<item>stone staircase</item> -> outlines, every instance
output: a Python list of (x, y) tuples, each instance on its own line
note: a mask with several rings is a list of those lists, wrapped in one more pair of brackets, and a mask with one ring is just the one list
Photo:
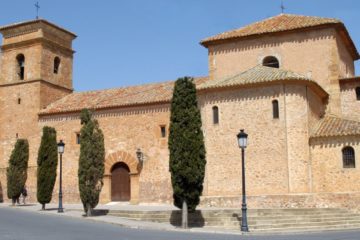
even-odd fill
[[(301, 232), (312, 231), (339, 230), (360, 229), (360, 214), (353, 213), (346, 209), (328, 208), (318, 208), (314, 209), (248, 209), (248, 223), (250, 231), (259, 233), (272, 232)], [(236, 230), (240, 231), (241, 221), (241, 209), (226, 209), (224, 210), (201, 210), (189, 214), (189, 227), (204, 227), (210, 229), (221, 229)], [(169, 223), (175, 226), (181, 226), (181, 211), (142, 211), (110, 210), (108, 215), (116, 216), (133, 220), (149, 221), (163, 223)]]

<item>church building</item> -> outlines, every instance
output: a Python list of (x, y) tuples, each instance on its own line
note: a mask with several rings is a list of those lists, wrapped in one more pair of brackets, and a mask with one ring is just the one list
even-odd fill
[[(355, 76), (354, 63), (360, 57), (356, 47), (343, 23), (338, 19), (285, 14), (281, 14), (234, 30), (203, 39), (200, 44), (208, 50), (208, 77), (194, 77), (197, 89), (198, 103), (201, 113), (207, 160), (201, 206), (241, 207), (241, 151), (238, 146), (236, 136), (242, 128), (248, 135), (248, 145), (246, 149), (246, 186), (249, 208), (331, 207), (360, 208), (360, 104), (360, 77)], [(0, 64), (0, 195), (7, 202), (6, 170), (11, 152), (18, 137), (28, 139), (30, 150), (27, 186), (30, 202), (36, 202), (36, 183), (37, 157), (43, 126), (50, 126), (56, 128), (58, 140), (63, 140), (66, 145), (63, 157), (63, 198), (66, 203), (80, 203), (77, 174), (80, 150), (80, 112), (84, 107), (92, 110), (104, 134), (106, 151), (104, 184), (100, 198), (101, 203), (124, 201), (132, 204), (155, 203), (172, 203), (172, 196), (168, 144), (170, 109), (174, 81), (76, 93), (73, 89), (72, 77), (74, 52), (72, 45), (75, 34), (44, 19), (37, 19), (0, 27), (2, 37)], [(58, 181), (54, 190), (53, 202), (57, 201)]]

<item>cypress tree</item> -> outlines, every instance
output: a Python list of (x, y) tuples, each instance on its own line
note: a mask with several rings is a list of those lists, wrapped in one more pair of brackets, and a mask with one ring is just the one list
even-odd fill
[(24, 187), (27, 179), (27, 173), (29, 154), (29, 145), (27, 139), (18, 139), (15, 144), (15, 146), (11, 154), (9, 161), (9, 165), (7, 169), (7, 194), (9, 199), (12, 199), (13, 206), (18, 198), (19, 198)]
[(58, 161), (58, 157), (56, 137), (56, 131), (54, 128), (45, 126), (43, 129), (43, 133), (40, 146), (38, 152), (38, 157), (37, 162), (38, 166), (37, 173), (37, 199), (40, 204), (42, 204), (42, 209), (45, 210), (45, 204), (51, 202), (53, 190), (56, 179), (56, 173)]
[(103, 185), (104, 165), (105, 152), (104, 143), (104, 137), (97, 120), (93, 119), (89, 110), (83, 109), (81, 113), (81, 122), (82, 126), (80, 134), (80, 153), (78, 174), (80, 195), (86, 215), (91, 217), (92, 213), (92, 209), (95, 208), (99, 201), (100, 192)]
[(204, 141), (201, 126), (201, 116), (197, 105), (196, 88), (191, 77), (178, 78), (175, 84), (171, 105), (170, 131), (168, 147), (170, 154), (170, 168), (173, 193), (174, 205), (182, 210), (182, 226), (187, 229), (187, 211), (193, 212), (200, 201), (200, 197), (202, 193), (206, 162)]

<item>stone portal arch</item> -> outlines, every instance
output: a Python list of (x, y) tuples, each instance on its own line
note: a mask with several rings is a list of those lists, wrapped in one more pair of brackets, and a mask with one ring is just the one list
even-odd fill
[(111, 174), (111, 169), (113, 166), (115, 164), (119, 162), (123, 162), (129, 167), (130, 173), (131, 174), (139, 174), (139, 170), (140, 166), (139, 163), (135, 157), (126, 152), (122, 151), (118, 151), (118, 152), (113, 153), (106, 157), (105, 164), (105, 175)]
[(139, 162), (136, 158), (135, 153), (132, 155), (127, 152), (123, 151), (119, 151), (108, 155), (105, 160), (104, 186), (101, 195), (101, 203), (111, 202), (111, 185), (112, 187), (111, 178), (111, 171), (116, 164), (123, 163), (127, 165), (129, 169), (130, 179), (130, 187), (131, 191), (130, 198), (130, 203), (135, 204), (139, 204), (139, 177), (141, 169), (141, 166)]

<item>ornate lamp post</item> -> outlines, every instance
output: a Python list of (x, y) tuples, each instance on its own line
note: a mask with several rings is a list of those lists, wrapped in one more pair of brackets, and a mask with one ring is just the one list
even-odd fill
[(60, 156), (60, 174), (59, 179), (60, 177), (59, 186), (59, 200), (58, 213), (63, 213), (62, 198), (62, 154), (64, 153), (64, 149), (65, 145), (61, 139), (60, 141), (57, 145), (58, 149), (58, 152)]
[(245, 133), (243, 129), (241, 129), (237, 136), (238, 142), (239, 147), (241, 148), (242, 158), (242, 216), (241, 231), (246, 232), (248, 232), (249, 231), (247, 221), (247, 212), (246, 195), (246, 191), (245, 186), (246, 188), (245, 179), (245, 149), (247, 146), (247, 140), (248, 134)]

